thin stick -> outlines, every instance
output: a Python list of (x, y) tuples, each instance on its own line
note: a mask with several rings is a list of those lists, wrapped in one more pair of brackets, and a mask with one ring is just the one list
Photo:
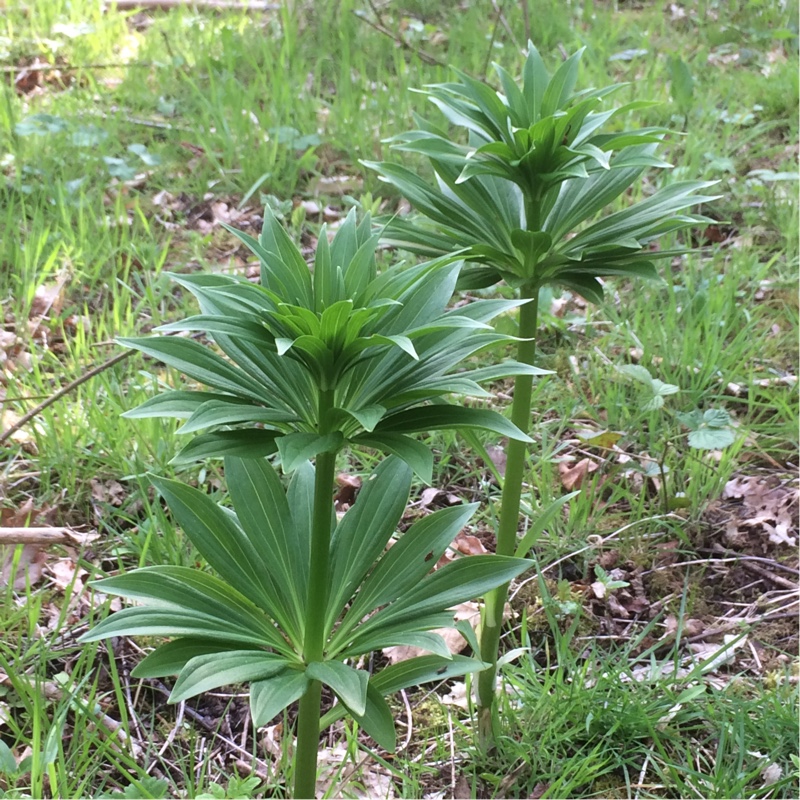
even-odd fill
[(530, 16), (529, 9), (528, 0), (521, 0), (521, 4), (522, 8), (526, 41), (526, 47), (528, 41), (531, 41), (531, 31)]
[(105, 11), (114, 10), (120, 11), (129, 10), (170, 10), (176, 8), (186, 8), (192, 10), (230, 10), (253, 11), (273, 11), (281, 9), (279, 4), (263, 2), (259, 0), (253, 0), (242, 2), (235, 2), (231, 0), (110, 0), (104, 4)]
[(0, 73), (10, 73), (14, 74), (30, 71), (47, 72), (61, 70), (68, 72), (75, 72), (85, 70), (123, 69), (130, 68), (151, 68), (159, 65), (149, 62), (130, 62), (128, 63), (111, 63), (78, 65), (64, 64), (35, 64), (16, 66), (0, 66)]
[(411, 741), (413, 733), (413, 719), (411, 707), (405, 690), (401, 690), (400, 694), (404, 703), (408, 721), (406, 738), (400, 749), (399, 747), (400, 752), (404, 752), (408, 747)]
[(495, 42), (500, 20), (501, 10), (500, 6), (496, 4), (496, 14), (494, 23), (481, 75), (482, 80), (486, 81), (490, 61)]
[(68, 528), (58, 527), (0, 527), (0, 546), (7, 545), (42, 545), (47, 546), (57, 544), (83, 545), (100, 538), (98, 534), (76, 532)]
[(514, 31), (513, 31), (506, 18), (498, 6), (497, 0), (492, 0), (493, 8), (499, 12), (499, 19), (510, 39), (514, 44), (514, 46), (524, 54), (527, 52), (527, 41), (525, 47), (521, 47)]
[(24, 415), (4, 432), (0, 433), (0, 444), (4, 443), (16, 432), (47, 408), (79, 386), (118, 363), (127, 358), (137, 351), (127, 350), (112, 357), (102, 364), (88, 371), (62, 388)]
[(764, 563), (776, 568), (789, 572), (794, 575), (800, 576), (800, 571), (772, 559), (736, 553), (736, 551), (724, 548), (723, 545), (715, 544), (713, 548), (700, 548), (698, 552), (710, 552), (723, 554), (727, 556), (734, 556), (740, 560)]
[[(402, 37), (394, 33), (379, 23), (374, 22), (367, 17), (360, 15), (356, 15), (358, 19), (364, 22), (377, 31), (388, 37), (397, 43), (404, 49), (414, 53), (423, 61), (428, 64), (446, 68), (447, 64), (428, 53), (418, 48), (415, 48)], [(370, 5), (375, 13), (379, 17), (373, 4), (370, 1)]]

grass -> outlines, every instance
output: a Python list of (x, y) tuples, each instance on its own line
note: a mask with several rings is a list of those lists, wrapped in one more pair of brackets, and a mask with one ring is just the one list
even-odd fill
[[(680, 642), (653, 649), (667, 614), (715, 623), (725, 602), (776, 608), (772, 583), (723, 595), (714, 590), (715, 566), (667, 569), (646, 585), (650, 601), (673, 595), (653, 621), (618, 628), (585, 595), (597, 554), (612, 549), (642, 570), (654, 568), (659, 544), (671, 542), (677, 562), (700, 560), (712, 541), (721, 490), (734, 472), (782, 477), (797, 472), (797, 392), (780, 379), (796, 374), (798, 234), (796, 164), (798, 86), (796, 2), (564, 3), (535, 3), (534, 40), (547, 59), (586, 44), (582, 85), (632, 81), (621, 102), (643, 97), (660, 101), (640, 121), (675, 126), (667, 157), (678, 166), (669, 176), (719, 180), (714, 227), (697, 235), (705, 250), (665, 269), (663, 284), (615, 287), (603, 308), (546, 303), (539, 363), (558, 374), (537, 384), (532, 507), (543, 506), (562, 493), (558, 462), (568, 455), (593, 457), (599, 467), (536, 550), (549, 581), (520, 590), (514, 607), (529, 623), (508, 635), (509, 646), (531, 643), (531, 652), (505, 668), (507, 737), (491, 758), (472, 751), (469, 716), (429, 698), (413, 698), (412, 740), (394, 761), (364, 759), (356, 732), (338, 732), (348, 757), (329, 792), (352, 792), (385, 770), (401, 797), (457, 788), (476, 796), (796, 797), (797, 688), (786, 676), (797, 653), (792, 629), (766, 636), (753, 629), (764, 669), (742, 660), (722, 669), (719, 688), (708, 679), (625, 681), (648, 658), (661, 665), (686, 656)], [(396, 205), (358, 160), (392, 157), (382, 139), (408, 128), (423, 99), (409, 90), (448, 74), (419, 51), (481, 77), (491, 59), (516, 72), (525, 35), (522, 5), (485, 3), (384, 3), (380, 20), (359, 0), (286, 4), (274, 12), (103, 13), (93, 1), (35, 0), (5, 10), (0, 21), (0, 59), (7, 70), (0, 92), (0, 294), (5, 324), (0, 346), (0, 429), (116, 352), (113, 337), (142, 333), (191, 307), (169, 282), (167, 271), (247, 268), (246, 260), (213, 216), (255, 226), (263, 201), (284, 208), (293, 234), (310, 244), (320, 226), (309, 200), (335, 217), (351, 203)], [(82, 590), (88, 575), (149, 563), (198, 561), (148, 489), (146, 471), (167, 474), (179, 441), (173, 424), (156, 420), (122, 421), (119, 414), (180, 377), (131, 357), (76, 388), (2, 444), (2, 520), (7, 524), (28, 499), (50, 522), (98, 529), (102, 538), (87, 552), (48, 551), (42, 578), (1, 589), (0, 742), (0, 790), (8, 796), (195, 796), (211, 794), (283, 796), (288, 739), (274, 760), (243, 717), (241, 697), (210, 697), (178, 719), (156, 690), (127, 679), (140, 653), (127, 641), (111, 652), (73, 645), (89, 617), (109, 610)], [(490, 469), (454, 436), (436, 438), (437, 485), (468, 499), (497, 496)], [(734, 415), (741, 437), (717, 462), (696, 454), (672, 412), (720, 406)], [(613, 455), (581, 444), (576, 431), (618, 430), (620, 447), (640, 466), (663, 458), (669, 495), (682, 494), (687, 507), (666, 518), (652, 480), (637, 484)], [(659, 415), (641, 411), (637, 387), (616, 370), (633, 359), (681, 390)], [(681, 103), (671, 99), (670, 56), (684, 61), (694, 84)], [(182, 473), (211, 492), (222, 491), (218, 469), (212, 462)], [(64, 589), (52, 568), (63, 560), (74, 564), (75, 583)], [(407, 49), (370, 27), (362, 16), (406, 37)], [(760, 555), (791, 564), (789, 551), (761, 544)], [(486, 502), (477, 529), (492, 530), (493, 510)], [(59, 69), (23, 74), (36, 58)], [(782, 768), (776, 783), (763, 778), (770, 762)], [(582, 611), (562, 614), (571, 599)]]

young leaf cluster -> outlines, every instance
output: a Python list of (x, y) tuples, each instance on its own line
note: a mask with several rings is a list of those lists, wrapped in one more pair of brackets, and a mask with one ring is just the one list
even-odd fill
[[(233, 231), (261, 260), (261, 284), (218, 274), (180, 275), (174, 279), (198, 298), (201, 314), (163, 326), (159, 332), (170, 334), (205, 333), (213, 339), (221, 354), (189, 337), (172, 335), (121, 340), (205, 385), (210, 391), (180, 389), (158, 395), (128, 413), (127, 417), (172, 416), (186, 419), (179, 432), (195, 435), (175, 459), (176, 464), (225, 455), (260, 457), (279, 451), (286, 472), (322, 452), (336, 452), (349, 443), (393, 453), (407, 460), (424, 480), (430, 480), (431, 454), (408, 434), (444, 428), (481, 427), (512, 438), (527, 437), (495, 411), (443, 404), (445, 395), (456, 393), (487, 397), (479, 382), (517, 374), (541, 375), (544, 371), (514, 362), (464, 370), (463, 361), (480, 350), (508, 339), (487, 325), (492, 318), (519, 305), (518, 301), (482, 300), (454, 310), (447, 310), (463, 262), (448, 257), (406, 268), (399, 264), (378, 274), (374, 255), (379, 237), (372, 235), (369, 215), (358, 225), (353, 210), (329, 244), (325, 228), (321, 231), (312, 275), (302, 256), (277, 219), (267, 210), (260, 238)], [(323, 413), (320, 409), (320, 394), (331, 395)]]
[(419, 118), (417, 129), (392, 138), (395, 148), (427, 157), (435, 173), (434, 185), (400, 164), (367, 162), (385, 181), (395, 186), (432, 224), (396, 217), (388, 222), (384, 238), (398, 247), (430, 257), (459, 250), (473, 263), (464, 272), (459, 286), (472, 289), (489, 286), (502, 279), (511, 286), (537, 288), (547, 284), (561, 285), (595, 303), (602, 299), (602, 276), (657, 277), (655, 261), (675, 256), (680, 250), (654, 250), (649, 246), (662, 235), (691, 227), (706, 219), (686, 209), (714, 198), (701, 193), (712, 184), (698, 181), (675, 182), (616, 212), (601, 217), (601, 212), (630, 188), (648, 168), (669, 168), (656, 153), (667, 131), (658, 127), (603, 132), (622, 115), (651, 105), (643, 100), (601, 111), (603, 103), (625, 84), (575, 92), (581, 51), (576, 52), (550, 76), (536, 48), (530, 43), (520, 85), (500, 66), (495, 65), (502, 92), (456, 71), (458, 81), (427, 87), (426, 94), (453, 128), (466, 131), (466, 142), (455, 141), (445, 129)]

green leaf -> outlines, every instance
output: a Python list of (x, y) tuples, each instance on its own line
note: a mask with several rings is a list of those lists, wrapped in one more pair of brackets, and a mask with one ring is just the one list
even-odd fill
[(243, 650), (197, 656), (189, 661), (181, 672), (168, 699), (169, 703), (176, 703), (201, 693), (224, 686), (265, 679), (285, 670), (289, 663), (284, 657), (262, 651)]
[(393, 752), (396, 748), (396, 733), (394, 715), (379, 691), (370, 682), (367, 687), (365, 711), (361, 715), (350, 712), (359, 725), (380, 747), (389, 752)]
[(277, 451), (276, 437), (280, 432), (261, 429), (237, 429), (206, 433), (195, 437), (169, 462), (174, 465), (183, 465), (210, 458), (233, 456), (241, 458), (263, 458)]
[[(283, 596), (270, 578), (273, 573), (265, 556), (273, 557), (257, 530), (253, 536), (253, 525), (247, 533), (218, 505), (205, 493), (177, 481), (150, 476), (151, 481), (168, 503), (170, 510), (177, 522), (201, 554), (217, 573), (232, 586), (238, 587), (267, 613), (278, 618), (298, 640), (301, 629), (299, 623), (293, 626), (282, 612)], [(235, 502), (241, 500), (244, 492), (238, 487), (231, 487)], [(253, 512), (243, 507), (243, 512), (250, 524)], [(235, 467), (245, 462), (235, 461), (234, 474), (238, 474)]]
[(548, 116), (560, 109), (570, 100), (577, 82), (579, 63), (585, 48), (581, 48), (566, 60), (553, 75), (545, 91), (542, 101), (541, 113), (542, 117)]
[(258, 569), (265, 571), (269, 578), (270, 595), (269, 602), (272, 612), (283, 627), (295, 634), (297, 642), (305, 623), (305, 603), (307, 592), (310, 551), (310, 528), (299, 529), (294, 526), (285, 492), (277, 472), (266, 460), (226, 458), (225, 463), (226, 482), (241, 526), (254, 551), (258, 553)]
[[(158, 621), (159, 626), (169, 622), (170, 629), (161, 633), (154, 632), (146, 635), (197, 636), (199, 630), (193, 625), (183, 630), (184, 617), (196, 623), (204, 619), (209, 628), (208, 637), (271, 647), (290, 653), (286, 642), (276, 630), (272, 623), (250, 599), (219, 578), (187, 567), (167, 566), (153, 566), (94, 582), (94, 586), (102, 592), (140, 601), (146, 608), (128, 608), (109, 617), (85, 635), (85, 641), (93, 641), (108, 636), (98, 634), (107, 624), (110, 628), (128, 617), (136, 620), (137, 633), (141, 633), (139, 623), (148, 620), (146, 615), (139, 616), (139, 612), (152, 611), (162, 615)], [(240, 574), (236, 583), (240, 586), (247, 583), (245, 578)]]
[(116, 342), (124, 346), (137, 349), (177, 369), (190, 377), (207, 385), (230, 392), (234, 395), (258, 402), (262, 399), (264, 390), (262, 386), (253, 380), (245, 373), (195, 341), (178, 337), (150, 337), (146, 338), (119, 338)]
[(313, 662), (308, 665), (306, 672), (307, 677), (313, 680), (318, 680), (331, 688), (345, 705), (356, 715), (364, 715), (366, 708), (366, 697), (369, 675), (366, 671), (354, 669), (338, 661), (327, 661), (325, 662)]
[(488, 591), (508, 582), (533, 564), (528, 560), (495, 555), (487, 556), (476, 555), (462, 558), (448, 564), (425, 578), (415, 587), (386, 608), (378, 612), (362, 626), (362, 631), (377, 629), (401, 617), (409, 619), (445, 609), (484, 594)]
[(183, 434), (192, 433), (207, 427), (245, 423), (261, 423), (279, 431), (285, 423), (298, 421), (294, 414), (278, 409), (264, 407), (242, 401), (237, 402), (223, 401), (214, 399), (205, 402), (196, 409), (188, 420), (177, 432)]
[(721, 449), (730, 445), (735, 441), (735, 435), (729, 426), (731, 422), (729, 414), (725, 410), (712, 408), (702, 412), (696, 409), (688, 413), (678, 413), (678, 418), (690, 431), (688, 438), (689, 445), (693, 448), (707, 450)]
[(406, 591), (414, 588), (431, 570), (477, 509), (478, 503), (439, 510), (415, 522), (382, 557), (361, 587), (343, 623), (345, 628), (360, 620), (379, 607), (394, 601)]
[(121, 417), (135, 419), (140, 418), (163, 417), (189, 418), (202, 406), (209, 401), (228, 402), (232, 403), (247, 402), (233, 396), (206, 392), (177, 390), (156, 395), (133, 409), (123, 413)]
[(552, 239), (548, 233), (541, 231), (531, 231), (518, 229), (511, 232), (511, 240), (514, 246), (522, 255), (522, 261), (525, 266), (526, 275), (533, 277), (535, 273), (535, 268), (542, 256), (547, 253), (552, 244)]
[(177, 675), (190, 660), (198, 656), (223, 653), (230, 651), (243, 649), (241, 643), (220, 642), (199, 638), (181, 638), (161, 645), (139, 662), (130, 674), (134, 677), (146, 679)]
[(428, 682), (445, 680), (485, 669), (489, 665), (477, 659), (456, 655), (449, 659), (433, 655), (410, 659), (387, 667), (372, 678), (371, 683), (383, 696)]
[[(309, 461), (298, 466), (291, 476), (287, 492), (287, 500), (293, 522), (294, 529), (299, 533), (298, 539), (302, 538), (302, 531), (311, 531), (315, 478), (315, 468)], [(304, 548), (303, 560), (307, 562), (303, 541), (298, 541), (298, 548)]]
[(409, 409), (385, 417), (376, 428), (376, 432), (383, 434), (387, 432), (396, 433), (414, 433), (448, 429), (475, 428), (486, 430), (523, 442), (529, 442), (533, 440), (499, 413), (494, 411), (442, 403)]
[(404, 461), (396, 457), (391, 457), (385, 461), (365, 480), (355, 503), (347, 512), (337, 526), (331, 539), (330, 584), (326, 625), (329, 630), (351, 597), (367, 572), (384, 550), (404, 512), (411, 487), (411, 471)]
[(651, 389), (653, 396), (641, 406), (644, 411), (650, 411), (657, 410), (663, 407), (664, 403), (664, 397), (680, 392), (679, 386), (664, 383), (658, 379), (653, 378), (651, 382)]
[(192, 331), (201, 331), (212, 335), (219, 334), (231, 336), (263, 346), (272, 347), (275, 338), (257, 317), (241, 313), (239, 318), (228, 317), (217, 314), (211, 315), (207, 314), (194, 316), (157, 327), (156, 331), (166, 333)]
[(17, 762), (11, 750), (5, 742), (0, 739), (0, 775), (13, 776), (17, 773)]
[(395, 455), (402, 459), (424, 483), (428, 484), (432, 481), (433, 459), (432, 453), (426, 446), (407, 436), (397, 433), (372, 431), (374, 432), (357, 436), (351, 440), (352, 444), (375, 449)]
[(414, 647), (449, 659), (452, 655), (441, 635), (430, 631), (409, 631), (397, 633), (388, 633), (380, 632), (373, 637), (357, 638), (352, 646), (348, 647), (338, 655), (343, 658), (350, 658), (377, 650), (390, 647)]
[(309, 308), (313, 308), (313, 295), (311, 274), (300, 252), (271, 209), (265, 209), (262, 231), (259, 240), (260, 245), (268, 252), (279, 257), (269, 259), (265, 265), (268, 269), (266, 273), (262, 270), (262, 284), (271, 288), (271, 281), (276, 278), (284, 290), (284, 296), (294, 298), (290, 301)]
[(306, 461), (321, 453), (337, 452), (344, 446), (344, 439), (340, 431), (335, 431), (327, 434), (299, 433), (292, 433), (277, 439), (278, 447), (281, 457), (281, 465), (285, 473), (290, 473)]
[(106, 638), (123, 636), (188, 637), (198, 638), (203, 637), (211, 640), (227, 642), (237, 642), (248, 645), (276, 645), (264, 638), (248, 632), (239, 625), (203, 613), (185, 609), (180, 610), (149, 607), (133, 607), (117, 612), (103, 620), (78, 639), (80, 643), (96, 641)]
[(299, 699), (306, 691), (308, 684), (308, 679), (305, 672), (293, 669), (287, 669), (267, 679), (254, 681), (251, 685), (250, 692), (250, 702), (251, 714), (254, 727), (258, 728), (266, 725), (292, 703)]
[(687, 113), (691, 108), (693, 102), (694, 86), (694, 81), (690, 70), (686, 63), (678, 56), (671, 56), (668, 63), (670, 78), (671, 93), (674, 100), (683, 113)]
[(375, 427), (386, 413), (387, 409), (383, 406), (379, 404), (374, 404), (357, 410), (345, 409), (339, 409), (357, 421), (365, 431), (369, 432), (373, 431)]
[(630, 364), (617, 367), (618, 371), (644, 384), (648, 387), (652, 386), (652, 375), (646, 367), (636, 364)]
[(523, 93), (528, 106), (529, 119), (528, 124), (535, 124), (542, 117), (542, 101), (550, 79), (549, 74), (539, 53), (531, 41), (528, 41), (528, 53), (523, 70)]

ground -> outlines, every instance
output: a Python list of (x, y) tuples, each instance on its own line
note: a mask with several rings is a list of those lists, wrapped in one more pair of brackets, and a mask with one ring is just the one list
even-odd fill
[[(86, 585), (94, 577), (148, 563), (200, 564), (147, 482), (146, 472), (169, 475), (180, 441), (171, 422), (120, 419), (120, 414), (182, 377), (113, 344), (115, 337), (147, 332), (193, 308), (167, 273), (224, 269), (258, 279), (258, 266), (221, 223), (256, 231), (269, 204), (310, 255), (323, 220), (334, 228), (351, 205), (382, 213), (408, 210), (359, 160), (405, 158), (383, 140), (412, 126), (412, 112), (432, 114), (414, 88), (446, 78), (448, 63), (482, 78), (496, 60), (516, 74), (528, 34), (551, 66), (583, 44), (582, 86), (628, 81), (619, 102), (648, 98), (659, 103), (638, 113), (640, 124), (672, 127), (665, 151), (677, 177), (717, 181), (718, 200), (700, 210), (715, 220), (681, 243), (699, 249), (665, 268), (660, 285), (608, 284), (608, 301), (596, 308), (567, 293), (544, 295), (539, 364), (555, 374), (537, 382), (526, 503), (534, 512), (565, 493), (581, 490), (548, 525), (533, 550), (541, 569), (512, 586), (503, 674), (502, 732), (493, 753), (475, 748), (468, 686), (450, 683), (394, 698), (401, 749), (391, 757), (352, 729), (334, 725), (321, 742), (321, 787), (334, 796), (471, 797), (797, 797), (798, 568), (797, 299), (798, 13), (794, 2), (536, 2), (299, 2), (224, 9), (214, 4), (33, 0), (0, 13), (0, 304), (0, 528), (62, 527), (61, 544), (6, 546), (0, 558), (0, 797), (285, 796), (294, 711), (253, 732), (242, 686), (171, 707), (166, 682), (132, 680), (129, 672), (153, 642), (127, 639), (80, 647), (76, 637), (119, 605), (97, 599)], [(503, 442), (437, 436), (434, 486), (416, 488), (406, 522), (446, 504), (480, 501), (482, 511), (457, 544), (463, 555), (491, 549)], [(735, 442), (719, 450), (695, 450), (678, 414), (719, 408), (729, 414)], [(349, 504), (374, 459), (358, 452), (341, 465), (340, 510)], [(218, 463), (180, 470), (181, 477), (221, 498), (225, 487)], [(679, 389), (657, 410), (644, 409), (650, 390), (629, 366)], [(496, 407), (506, 408), (511, 385), (496, 385)], [(652, 175), (636, 191), (652, 191)]]

